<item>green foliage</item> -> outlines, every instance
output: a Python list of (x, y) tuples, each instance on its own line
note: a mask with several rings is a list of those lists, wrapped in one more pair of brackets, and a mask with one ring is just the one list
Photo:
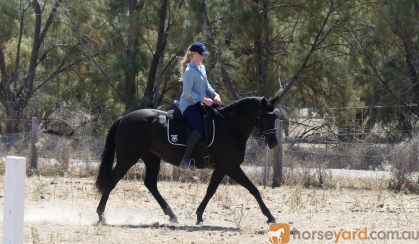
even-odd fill
[(16, 23), (15, 20), (16, 20), (18, 16), (18, 12), (16, 8), (15, 7), (15, 1), (1, 1), (0, 4), (0, 45), (2, 45), (10, 39), (16, 27)]
[[(334, 107), (389, 106), (417, 103), (404, 48), (408, 40), (418, 52), (417, 1), (411, 0), (394, 1), (388, 0), (378, 1), (350, 0), (289, 1), (259, 0), (205, 1), (208, 17), (215, 43), (208, 43), (202, 16), (202, 1), (168, 0), (167, 15), (164, 25), (166, 41), (157, 70), (153, 93), (153, 107), (164, 109), (180, 96), (181, 84), (178, 80), (178, 61), (193, 40), (203, 40), (209, 47), (221, 53), (222, 57), (219, 61), (225, 66), (233, 86), (240, 96), (257, 95), (273, 96), (290, 81), (295, 81), (280, 103), (296, 110), (305, 107), (321, 110)], [(53, 45), (64, 44), (72, 46), (54, 48), (37, 70), (37, 81), (51, 73), (63, 57), (67, 59), (80, 61), (36, 91), (33, 102), (26, 109), (26, 115), (47, 114), (53, 108), (70, 104), (96, 108), (101, 105), (116, 116), (132, 109), (141, 108), (152, 60), (156, 50), (161, 1), (136, 1), (136, 9), (129, 10), (127, 1), (64, 1), (46, 39), (44, 51)], [(5, 59), (8, 69), (12, 71), (18, 44), (19, 20), (23, 7), (16, 1), (1, 1), (0, 6), (0, 45), (4, 47)], [(388, 125), (395, 129), (405, 129), (413, 127), (415, 122), (409, 109), (402, 108), (395, 114), (384, 111), (369, 116), (366, 120)], [(30, 23), (34, 21), (33, 9), (30, 5), (25, 16), (20, 56), (22, 66), (28, 66), (31, 53), (34, 29)], [(211, 54), (206, 61), (209, 78), (226, 103), (230, 101), (223, 82), (219, 64), (210, 49)], [(346, 118), (355, 118), (359, 115), (354, 109), (337, 112), (337, 128), (344, 128), (354, 125)], [(17, 83), (21, 83), (26, 72), (21, 69)], [(45, 12), (49, 12), (53, 5), (46, 4)], [(91, 114), (99, 116), (96, 109), (92, 109)]]

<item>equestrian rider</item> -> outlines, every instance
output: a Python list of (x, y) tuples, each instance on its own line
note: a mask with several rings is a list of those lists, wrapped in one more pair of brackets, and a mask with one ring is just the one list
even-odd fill
[[(203, 123), (204, 112), (201, 103), (207, 106), (212, 106), (213, 104), (220, 105), (222, 102), (219, 95), (208, 82), (205, 67), (202, 63), (209, 54), (205, 46), (202, 42), (193, 42), (187, 50), (180, 64), (180, 71), (183, 89), (179, 102), (179, 107), (188, 124), (192, 129), (192, 131), (188, 138), (183, 158), (180, 163), (180, 166), (185, 168), (194, 166), (190, 164), (191, 155), (196, 145), (204, 135), (204, 121)], [(204, 152), (204, 167), (210, 167), (210, 161), (205, 142), (202, 149)], [(201, 148), (201, 143), (199, 145)]]

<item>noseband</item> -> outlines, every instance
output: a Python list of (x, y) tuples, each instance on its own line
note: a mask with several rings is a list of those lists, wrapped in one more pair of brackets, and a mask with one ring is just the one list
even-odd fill
[[(262, 129), (261, 114), (259, 114), (257, 118), (257, 121), (259, 129), (261, 132), (262, 136), (265, 136), (271, 134), (276, 134), (276, 127), (272, 127), (274, 128), (264, 130)], [(274, 113), (273, 111), (272, 113)]]

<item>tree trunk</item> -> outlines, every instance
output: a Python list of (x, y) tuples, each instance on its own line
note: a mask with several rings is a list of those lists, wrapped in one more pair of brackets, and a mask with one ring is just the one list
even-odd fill
[(170, 87), (168, 87), (169, 82), (170, 82), (173, 71), (177, 66), (177, 57), (175, 54), (168, 62), (163, 68), (164, 60), (164, 58), (161, 58), (161, 61), (159, 65), (159, 75), (157, 79), (156, 80), (156, 84), (154, 96), (154, 107), (156, 108), (161, 105), (162, 102), (166, 94), (170, 89)]
[(419, 56), (418, 58), (419, 53), (418, 53), (414, 43), (410, 39), (404, 38), (403, 40), (402, 38), (405, 53), (406, 61), (408, 68), (409, 72), (409, 76), (413, 86), (414, 98), (415, 101), (419, 102)]
[(260, 12), (258, 7), (256, 15), (257, 14), (259, 22), (260, 27), (256, 36), (254, 40), (254, 49), (255, 57), (254, 55), (255, 67), (255, 81), (258, 95), (266, 95), (267, 91), (266, 86), (267, 82), (268, 62), (268, 52), (267, 52), (269, 44), (269, 33), (268, 4), (267, 0), (262, 0), (262, 9)]
[(167, 39), (168, 34), (165, 30), (166, 15), (167, 9), (168, 0), (161, 0), (161, 5), (159, 13), (159, 17), (158, 32), (156, 48), (152, 59), (147, 80), (146, 88), (145, 88), (143, 100), (142, 107), (153, 107), (153, 103), (154, 85), (158, 68), (159, 62), (163, 55), (165, 50)]
[(2, 133), (7, 134), (17, 133), (22, 131), (23, 130), (22, 125), (20, 121), (22, 113), (23, 108), (14, 106), (14, 102), (10, 101), (6, 107), (5, 116), (6, 114), (5, 129)]
[(238, 100), (239, 98), (231, 81), (230, 77), (223, 64), (220, 64), (221, 74), (222, 80), (224, 84), (224, 86), (227, 92), (227, 94), (230, 100)]
[(153, 107), (156, 108), (158, 107), (159, 103), (161, 84), (163, 77), (164, 58), (164, 56), (161, 58), (160, 58), (157, 70), (154, 87), (153, 102)]
[(263, 60), (264, 58), (262, 52), (262, 48), (261, 33), (258, 33), (254, 40), (254, 60), (255, 66), (254, 77), (254, 81), (256, 85), (256, 89), (258, 94), (263, 94), (263, 85), (265, 81), (264, 77), (265, 77), (264, 61)]
[(127, 38), (127, 47), (126, 51), (127, 63), (124, 70), (125, 78), (124, 90), (123, 95), (123, 99), (125, 106), (125, 110), (128, 111), (135, 109), (136, 103), (137, 91), (136, 76), (138, 71), (139, 61), (137, 58), (138, 50), (138, 40), (139, 36), (138, 29), (138, 9), (137, 0), (129, 0), (128, 2), (129, 18)]

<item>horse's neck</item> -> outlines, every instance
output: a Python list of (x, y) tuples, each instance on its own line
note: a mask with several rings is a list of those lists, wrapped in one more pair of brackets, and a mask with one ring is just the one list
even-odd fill
[(243, 130), (244, 131), (249, 132), (246, 134), (250, 135), (254, 128), (256, 124), (256, 119), (257, 113), (255, 112), (245, 112), (239, 117), (241, 118), (239, 122), (241, 127)]
[[(235, 126), (239, 128), (243, 136), (246, 140), (248, 139), (256, 124), (256, 119), (258, 111), (258, 107), (255, 106), (246, 108), (245, 105), (241, 105), (243, 107), (239, 107), (235, 109), (236, 112), (230, 116), (230, 118)], [(237, 104), (237, 106), (240, 106), (240, 104)]]

